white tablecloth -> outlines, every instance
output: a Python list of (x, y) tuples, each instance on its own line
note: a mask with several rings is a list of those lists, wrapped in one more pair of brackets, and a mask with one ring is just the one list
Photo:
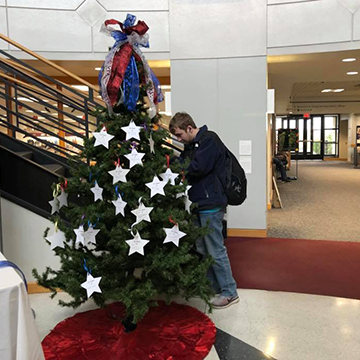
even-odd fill
[[(13, 268), (0, 268), (0, 360), (43, 360), (44, 357), (36, 325), (32, 313), (29, 300), (24, 283), (21, 278)], [(6, 260), (0, 251), (0, 260)]]

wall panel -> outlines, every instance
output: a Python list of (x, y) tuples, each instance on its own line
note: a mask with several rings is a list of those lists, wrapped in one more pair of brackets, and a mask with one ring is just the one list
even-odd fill
[(18, 8), (8, 8), (9, 34), (10, 38), (29, 48), (34, 51), (41, 51), (88, 52), (92, 50), (91, 41), (91, 28), (76, 12), (55, 10), (24, 9)]
[(348, 10), (336, 0), (328, 0), (326, 1), (314, 1), (272, 6), (268, 6), (268, 47), (294, 46), (301, 45), (317, 44), (339, 42), (352, 41), (352, 13)]
[(233, 0), (229, 1), (201, 0), (171, 0), (170, 9), (171, 59), (219, 58), (260, 55), (266, 55), (266, 0)]

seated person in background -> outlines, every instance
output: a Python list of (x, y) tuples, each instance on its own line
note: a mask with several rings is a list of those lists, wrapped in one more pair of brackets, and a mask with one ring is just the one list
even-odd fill
[(288, 182), (292, 181), (287, 178), (286, 169), (287, 160), (285, 155), (275, 155), (275, 157), (273, 157), (273, 164), (277, 165), (276, 166), (276, 169), (280, 172), (281, 176), (281, 180), (284, 182)]

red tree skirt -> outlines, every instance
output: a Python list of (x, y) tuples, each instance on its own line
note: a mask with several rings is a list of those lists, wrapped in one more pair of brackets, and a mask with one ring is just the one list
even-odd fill
[(197, 360), (204, 359), (209, 352), (215, 340), (216, 330), (214, 323), (204, 314), (196, 309), (188, 306), (171, 303), (168, 307), (164, 302), (159, 301), (159, 307), (151, 308), (144, 318), (139, 323), (136, 330), (130, 333), (125, 333), (123, 326), (120, 321), (124, 316), (124, 307), (119, 303), (113, 303), (106, 308), (93, 310), (77, 314), (59, 323), (43, 341), (42, 344), (46, 360), (115, 360), (119, 359), (134, 360), (186, 360)]

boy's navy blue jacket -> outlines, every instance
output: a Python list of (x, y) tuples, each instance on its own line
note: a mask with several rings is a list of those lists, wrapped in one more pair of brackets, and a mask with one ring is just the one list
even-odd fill
[(183, 152), (181, 154), (181, 158), (186, 159), (190, 158), (191, 162), (188, 167), (187, 178), (192, 187), (189, 191), (189, 197), (192, 202), (198, 203), (198, 210), (202, 210), (211, 209), (219, 207), (225, 207), (227, 204), (227, 199), (224, 192), (225, 176), (225, 165), (226, 153), (224, 145), (216, 133), (209, 131), (205, 124), (200, 129), (193, 141), (185, 145)]

